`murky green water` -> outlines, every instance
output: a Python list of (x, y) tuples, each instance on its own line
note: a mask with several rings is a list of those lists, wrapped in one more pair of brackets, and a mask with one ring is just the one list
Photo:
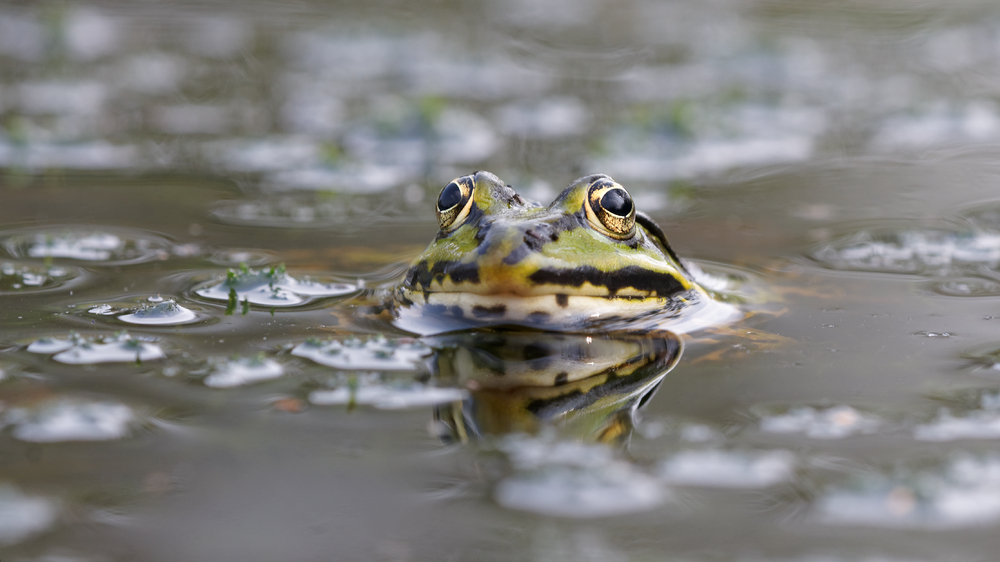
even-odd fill
[[(509, 2), (493, 3), (2, 3), (0, 13), (0, 559), (19, 560), (340, 560), (988, 561), (1000, 546), (1000, 201), (1000, 10), (992, 3), (744, 1), (696, 2)], [(679, 254), (736, 284), (752, 316), (730, 327), (676, 336), (461, 334), (414, 338), (369, 309), (437, 231), (432, 204), (445, 182), (478, 169), (492, 170), (528, 197), (548, 201), (577, 176), (608, 172), (663, 226)], [(603, 366), (627, 363), (636, 369), (612, 377)]]

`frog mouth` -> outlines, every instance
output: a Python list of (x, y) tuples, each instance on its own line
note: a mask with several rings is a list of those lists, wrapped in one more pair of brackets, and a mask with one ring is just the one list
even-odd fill
[(405, 330), (426, 335), (474, 327), (512, 325), (563, 332), (661, 328), (680, 333), (685, 333), (731, 320), (739, 314), (735, 307), (711, 299), (696, 287), (677, 295), (664, 297), (595, 296), (563, 293), (529, 296), (517, 296), (506, 294), (482, 294), (467, 292), (397, 292), (396, 297), (396, 325)]

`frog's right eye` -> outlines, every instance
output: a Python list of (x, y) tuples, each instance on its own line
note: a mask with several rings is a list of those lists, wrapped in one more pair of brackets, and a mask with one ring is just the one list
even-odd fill
[(437, 201), (436, 210), (441, 230), (448, 230), (462, 224), (467, 216), (470, 208), (472, 199), (471, 195), (475, 186), (475, 178), (470, 175), (458, 178), (447, 184), (442, 190)]

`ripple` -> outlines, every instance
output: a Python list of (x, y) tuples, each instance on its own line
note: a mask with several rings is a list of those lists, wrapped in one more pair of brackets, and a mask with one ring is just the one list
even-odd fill
[(273, 360), (258, 356), (256, 357), (231, 359), (215, 362), (213, 370), (203, 381), (206, 386), (217, 388), (230, 388), (276, 378), (284, 375), (284, 369), (281, 364)]
[(42, 532), (51, 527), (55, 522), (59, 510), (56, 502), (42, 497), (26, 495), (15, 487), (9, 484), (0, 484), (0, 544), (11, 544), (16, 543)]
[(839, 405), (830, 407), (793, 407), (782, 413), (764, 414), (760, 420), (760, 430), (769, 433), (800, 433), (814, 439), (839, 439), (857, 434), (873, 434), (879, 429), (883, 422), (873, 415), (861, 412), (849, 406)]
[(668, 483), (693, 486), (736, 488), (764, 488), (790, 479), (794, 471), (796, 460), (794, 454), (784, 450), (757, 452), (728, 451), (707, 449), (682, 451), (665, 460), (660, 466), (659, 476)]
[(124, 331), (111, 336), (93, 339), (88, 339), (72, 332), (67, 339), (51, 338), (40, 338), (27, 346), (27, 351), (42, 354), (54, 354), (53, 360), (68, 364), (93, 364), (115, 362), (130, 362), (158, 360), (166, 356), (160, 346), (131, 336)]
[(390, 340), (381, 335), (365, 340), (353, 337), (342, 340), (323, 340), (311, 339), (295, 347), (292, 351), (292, 355), (306, 358), (322, 365), (345, 370), (372, 370), (405, 371), (417, 370), (425, 358), (431, 354), (431, 349), (422, 343), (415, 341)]
[(101, 262), (109, 264), (125, 264), (149, 261), (169, 255), (170, 244), (164, 239), (153, 235), (125, 230), (114, 230), (64, 229), (58, 230), (34, 231), (8, 235), (2, 242), (5, 249), (12, 257), (46, 258), (59, 258), (91, 262)]
[(895, 528), (919, 528), (942, 529), (969, 527), (995, 524), (1000, 518), (1000, 459), (995, 455), (984, 456), (958, 455), (942, 466), (923, 470), (908, 468), (897, 469), (892, 475), (869, 475), (842, 486), (830, 488), (816, 503), (816, 515), (826, 523)]
[(109, 401), (88, 401), (77, 399), (64, 398), (48, 401), (29, 407), (21, 407), (10, 409), (5, 418), (6, 423), (14, 426), (12, 434), (18, 440), (32, 442), (95, 441), (119, 439), (126, 436), (137, 421), (136, 416), (131, 408), (123, 404)]
[(228, 302), (227, 314), (231, 314), (239, 303), (245, 303), (274, 307), (289, 307), (301, 305), (320, 298), (343, 296), (357, 291), (357, 285), (337, 282), (326, 283), (305, 278), (301, 280), (289, 276), (283, 266), (255, 270), (245, 266), (235, 270), (229, 270), (227, 278), (219, 282), (206, 283), (193, 291), (198, 295), (211, 300)]

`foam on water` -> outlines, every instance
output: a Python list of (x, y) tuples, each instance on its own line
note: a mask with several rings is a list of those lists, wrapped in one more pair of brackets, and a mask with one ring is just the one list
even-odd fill
[[(131, 313), (118, 316), (119, 320), (132, 324), (143, 325), (176, 325), (197, 322), (198, 316), (193, 311), (178, 304), (172, 299), (164, 300), (157, 297), (150, 297), (150, 302), (142, 304), (140, 308)], [(152, 302), (154, 298), (160, 299), (156, 302)]]
[(74, 364), (95, 364), (100, 363), (149, 361), (163, 359), (166, 355), (159, 345), (133, 337), (124, 331), (111, 336), (91, 339), (84, 338), (73, 332), (67, 339), (51, 338), (41, 338), (28, 345), (27, 351), (42, 354), (54, 354), (53, 359), (61, 363)]
[(881, 420), (870, 414), (863, 413), (849, 406), (841, 405), (824, 408), (810, 407), (792, 407), (785, 412), (762, 416), (759, 423), (762, 431), (772, 433), (800, 433), (815, 439), (840, 439), (851, 435), (875, 433), (882, 424)]
[(274, 307), (290, 307), (304, 304), (319, 298), (343, 296), (357, 291), (357, 286), (352, 284), (336, 282), (325, 283), (307, 278), (300, 280), (288, 275), (283, 266), (266, 269), (255, 270), (243, 265), (239, 270), (229, 270), (226, 280), (204, 284), (193, 291), (198, 295), (209, 299), (229, 302), (232, 308), (245, 301), (251, 304)]
[(668, 493), (657, 479), (641, 471), (634, 465), (616, 457), (610, 448), (602, 445), (555, 440), (546, 436), (539, 437), (511, 436), (502, 441), (499, 446), (510, 460), (514, 473), (500, 481), (495, 487), (494, 498), (501, 506), (545, 515), (574, 518), (597, 518), (652, 510), (662, 505), (668, 498)]
[(408, 341), (390, 340), (381, 335), (367, 340), (352, 337), (342, 340), (330, 340), (326, 341), (311, 339), (295, 347), (292, 351), (292, 355), (306, 358), (320, 364), (339, 369), (350, 370), (409, 371), (419, 369), (425, 359), (433, 350), (418, 341)]
[(62, 287), (76, 278), (82, 273), (76, 268), (57, 266), (41, 266), (34, 264), (23, 264), (5, 261), (0, 264), (0, 294), (9, 293), (21, 293), (42, 291)]
[(813, 252), (812, 257), (827, 267), (844, 270), (955, 276), (961, 274), (966, 267), (981, 265), (995, 269), (1000, 263), (1000, 233), (984, 231), (957, 231), (937, 229), (915, 230), (892, 231), (862, 231), (846, 239), (826, 245)]
[(959, 455), (938, 468), (919, 470), (900, 469), (892, 476), (874, 475), (850, 485), (831, 488), (816, 503), (816, 515), (820, 520), (828, 523), (882, 527), (945, 529), (993, 525), (1000, 519), (1000, 459), (995, 455), (983, 456)]
[(284, 374), (284, 367), (276, 361), (262, 357), (249, 357), (220, 361), (216, 361), (213, 370), (204, 380), (204, 385), (215, 388), (229, 388), (277, 378)]
[(6, 236), (2, 243), (8, 253), (15, 257), (48, 258), (60, 258), (91, 262), (102, 262), (112, 264), (134, 263), (152, 260), (158, 257), (170, 247), (169, 243), (158, 237), (142, 233), (126, 231), (99, 231), (75, 230), (69, 228), (58, 231), (36, 231)]
[(710, 449), (679, 451), (659, 465), (659, 476), (668, 483), (681, 485), (734, 488), (762, 488), (774, 485), (792, 478), (796, 462), (795, 455), (786, 450), (754, 452), (730, 451)]
[(23, 541), (48, 529), (55, 523), (59, 512), (59, 507), (57, 503), (47, 498), (25, 494), (11, 484), (0, 484), (0, 544), (8, 545)]
[(132, 409), (124, 404), (110, 401), (90, 401), (79, 399), (63, 398), (48, 401), (29, 407), (19, 407), (10, 409), (5, 416), (5, 422), (13, 427), (12, 435), (18, 440), (32, 442), (95, 441), (119, 439), (128, 435), (137, 418)]
[(318, 390), (310, 393), (308, 399), (310, 403), (317, 405), (347, 405), (351, 404), (370, 405), (380, 409), (391, 410), (428, 407), (451, 402), (461, 401), (467, 398), (467, 393), (463, 389), (434, 387), (415, 382), (413, 383), (348, 385), (330, 390)]

